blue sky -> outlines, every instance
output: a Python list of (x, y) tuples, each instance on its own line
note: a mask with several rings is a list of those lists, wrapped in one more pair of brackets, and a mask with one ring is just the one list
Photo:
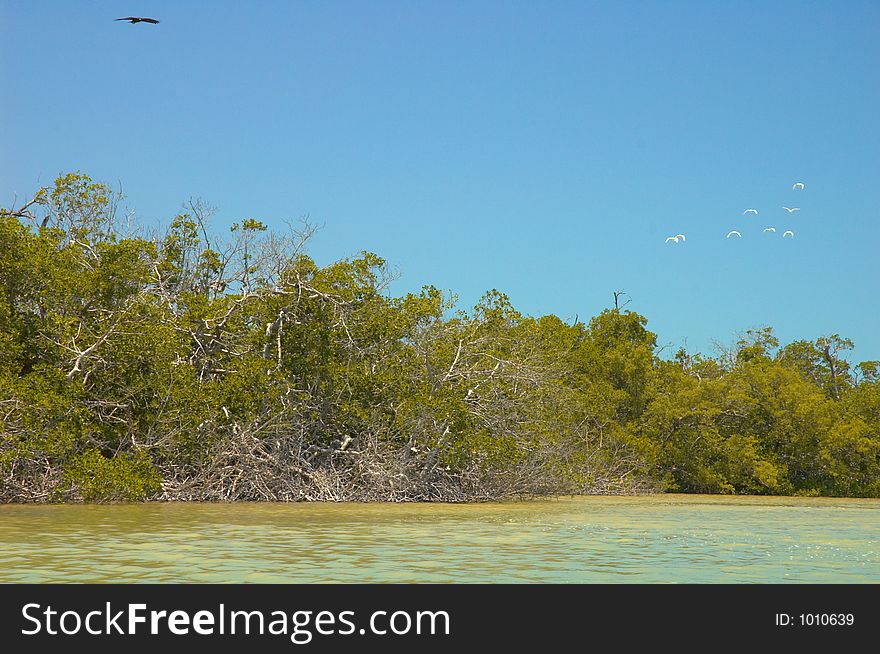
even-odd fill
[[(218, 207), (217, 228), (250, 216), (276, 226), (305, 215), (322, 226), (309, 251), (322, 264), (366, 249), (379, 253), (402, 273), (393, 290), (400, 292), (431, 284), (455, 292), (468, 308), (488, 289), (499, 288), (524, 314), (590, 317), (611, 303), (613, 289), (624, 289), (664, 344), (711, 351), (713, 340), (730, 344), (741, 330), (770, 323), (783, 341), (837, 332), (856, 341), (853, 359), (880, 359), (880, 249), (880, 2), (292, 2), (92, 2), (0, 0), (0, 204), (5, 205), (72, 169), (124, 188), (128, 203), (148, 225), (168, 221), (189, 197), (200, 197)], [(112, 19), (132, 14), (159, 17), (160, 25), (132, 25)], [(685, 233), (687, 243), (665, 244), (665, 237)], [(743, 239), (723, 237), (731, 229), (742, 231)], [(791, 218), (781, 206), (802, 207)], [(795, 230), (795, 238), (781, 239), (783, 229)]]

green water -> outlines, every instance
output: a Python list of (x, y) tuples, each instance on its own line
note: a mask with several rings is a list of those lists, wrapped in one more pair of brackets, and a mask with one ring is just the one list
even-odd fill
[(773, 498), (663, 495), (648, 497), (585, 497), (536, 502), (462, 505), (414, 504), (166, 504), (103, 506), (0, 506), (0, 582), (349, 582), (554, 583), (757, 582), (880, 583), (880, 500)]

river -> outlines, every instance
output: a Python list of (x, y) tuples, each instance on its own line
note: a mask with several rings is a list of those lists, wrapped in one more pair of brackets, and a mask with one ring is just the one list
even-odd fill
[(129, 582), (436, 583), (880, 583), (880, 500), (807, 498), (658, 495), (634, 497), (582, 497), (511, 503), (471, 504), (262, 504), (0, 505), (0, 582)]

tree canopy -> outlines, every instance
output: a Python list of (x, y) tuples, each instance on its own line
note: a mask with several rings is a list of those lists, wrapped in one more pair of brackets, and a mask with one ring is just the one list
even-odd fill
[(501, 291), (490, 290), (471, 311), (456, 311), (453, 299), (432, 287), (398, 297), (388, 293), (389, 269), (383, 258), (368, 252), (321, 267), (305, 253), (310, 226), (277, 234), (252, 217), (241, 220), (224, 236), (211, 231), (207, 207), (193, 201), (156, 236), (118, 217), (119, 195), (82, 174), (65, 174), (21, 206), (0, 209), (0, 501), (269, 500), (484, 500), (512, 496), (570, 493), (679, 492), (880, 496), (880, 364), (874, 360), (853, 365), (844, 358), (854, 344), (836, 333), (781, 346), (770, 327), (747, 332), (731, 350), (712, 356), (680, 350), (672, 360), (663, 359), (645, 317), (617, 305), (584, 323), (568, 324), (553, 315), (536, 318), (520, 314)]

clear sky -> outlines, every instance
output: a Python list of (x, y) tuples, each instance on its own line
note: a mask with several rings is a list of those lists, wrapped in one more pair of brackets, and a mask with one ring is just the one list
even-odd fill
[[(838, 332), (856, 341), (855, 359), (880, 359), (880, 2), (869, 1), (592, 2), (386, 1), (237, 2), (0, 0), (0, 204), (8, 205), (65, 171), (78, 170), (124, 189), (128, 203), (147, 224), (166, 223), (189, 197), (200, 197), (218, 207), (217, 228), (250, 216), (276, 227), (305, 215), (323, 226), (310, 250), (321, 264), (368, 249), (385, 257), (401, 274), (394, 291), (416, 290), (426, 283), (455, 292), (468, 308), (489, 288), (501, 289), (524, 314), (588, 318), (611, 303), (613, 289), (624, 289), (664, 344), (711, 351), (713, 339), (730, 344), (738, 331), (770, 323), (783, 341)], [(126, 15), (153, 16), (160, 25), (113, 22)], [(684, 232), (685, 243), (664, 243), (666, 236)], [(724, 237), (731, 228), (742, 232), (742, 239)], [(802, 208), (789, 217), (782, 205)]]

